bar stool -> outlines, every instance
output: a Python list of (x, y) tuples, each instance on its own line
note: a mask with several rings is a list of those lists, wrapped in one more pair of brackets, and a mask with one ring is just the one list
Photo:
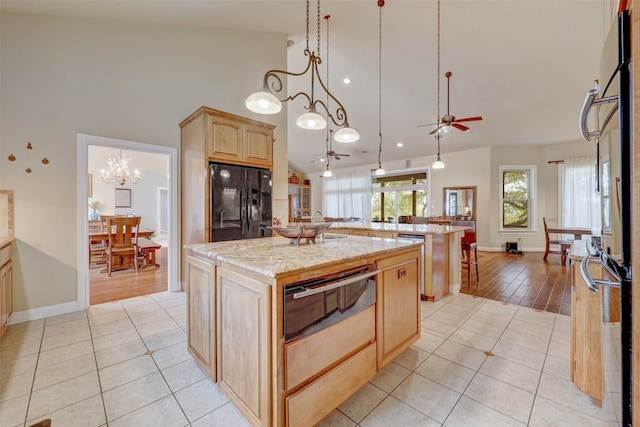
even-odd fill
[(463, 257), (461, 261), (462, 269), (467, 269), (467, 284), (470, 288), (471, 269), (475, 265), (476, 281), (479, 282), (479, 274), (476, 237), (476, 221), (454, 221), (452, 225), (457, 226), (461, 226), (472, 227), (464, 231), (464, 235), (461, 239), (461, 248)]

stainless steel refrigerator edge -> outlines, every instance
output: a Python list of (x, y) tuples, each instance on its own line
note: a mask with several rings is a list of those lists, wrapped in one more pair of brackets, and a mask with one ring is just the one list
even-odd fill
[(209, 167), (209, 176), (211, 192), (210, 199), (210, 242), (236, 240), (264, 237), (271, 237), (272, 212), (272, 204), (271, 197), (272, 189), (271, 170), (227, 164), (210, 162)]

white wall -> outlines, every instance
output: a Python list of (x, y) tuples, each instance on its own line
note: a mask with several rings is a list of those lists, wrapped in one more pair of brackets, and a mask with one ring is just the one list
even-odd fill
[[(543, 250), (545, 241), (542, 225), (542, 216), (557, 218), (558, 206), (558, 168), (556, 164), (548, 164), (549, 160), (558, 160), (595, 154), (594, 145), (582, 142), (574, 142), (540, 146), (515, 147), (511, 146), (501, 146), (441, 154), (446, 166), (441, 170), (432, 170), (431, 191), (431, 215), (442, 215), (443, 187), (456, 186), (477, 186), (477, 215), (476, 213), (478, 247), (486, 250), (503, 250), (506, 241), (516, 241), (521, 237), (524, 250)], [(537, 215), (535, 219), (538, 226), (538, 232), (522, 233), (504, 233), (499, 231), (501, 181), (499, 174), (499, 165), (536, 165), (538, 173), (536, 184)], [(408, 167), (401, 161), (384, 163), (383, 166), (388, 173), (410, 169), (430, 167), (435, 160), (435, 155), (411, 159)], [(312, 211), (322, 206), (322, 178), (312, 175)], [(340, 169), (333, 169), (334, 173), (339, 173)], [(369, 170), (377, 165), (371, 164)]]
[[(260, 116), (249, 112), (244, 106), (245, 98), (260, 86), (263, 73), (270, 68), (286, 68), (286, 35), (278, 33), (241, 32), (192, 27), (143, 24), (3, 13), (0, 17), (0, 86), (2, 90), (0, 101), (0, 163), (0, 188), (14, 190), (15, 235), (14, 266), (14, 312), (75, 302), (77, 298), (77, 250), (86, 250), (76, 246), (76, 146), (78, 133), (179, 148), (180, 140), (179, 123), (203, 105), (275, 124), (274, 171), (274, 197), (287, 198), (287, 151), (286, 112), (273, 116)], [(13, 153), (18, 159), (8, 163), (7, 156)], [(46, 156), (50, 162), (46, 167), (39, 161)], [(25, 150), (26, 142), (32, 142), (33, 150)], [(30, 174), (24, 173), (27, 166), (34, 171)]]

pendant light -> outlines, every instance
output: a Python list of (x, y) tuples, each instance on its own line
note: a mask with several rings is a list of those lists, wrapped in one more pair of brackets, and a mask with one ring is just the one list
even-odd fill
[[(440, 118), (440, 0), (438, 0), (437, 3), (437, 117)], [(439, 131), (434, 134), (434, 136), (437, 140), (437, 159), (432, 165), (432, 169), (443, 169), (445, 165), (440, 156), (440, 140), (443, 136), (442, 128), (440, 128)], [(445, 128), (444, 133), (446, 133), (446, 125)]]
[[(317, 67), (321, 63), (320, 52), (320, 1), (317, 0), (317, 51), (312, 51), (309, 47), (309, 0), (306, 0), (306, 48), (303, 54), (309, 58), (304, 72), (298, 73), (275, 69), (267, 71), (263, 77), (263, 83), (261, 89), (247, 98), (244, 105), (251, 111), (260, 114), (275, 114), (281, 111), (283, 102), (287, 102), (300, 96), (306, 98), (308, 102), (305, 113), (298, 117), (295, 124), (304, 129), (317, 130), (326, 128), (328, 121), (317, 112), (320, 107), (325, 112), (328, 119), (341, 129), (334, 134), (335, 141), (348, 143), (357, 141), (359, 137), (358, 132), (351, 128), (348, 122), (347, 112), (340, 102), (327, 88), (321, 78)], [(309, 93), (302, 91), (281, 100), (273, 94), (283, 91), (282, 77), (300, 77), (309, 74), (311, 86)], [(317, 90), (323, 90), (338, 106), (334, 118), (327, 106), (316, 94), (316, 81), (318, 85)]]
[(440, 155), (440, 140), (443, 136), (439, 133), (437, 133), (433, 136), (437, 139), (438, 149), (437, 160), (432, 164), (432, 168), (435, 169), (442, 169), (445, 167), (445, 163), (441, 160)]
[(385, 175), (386, 172), (382, 166), (381, 162), (382, 142), (382, 7), (385, 5), (384, 0), (378, 0), (379, 12), (379, 139), (378, 162), (378, 167), (375, 171), (375, 175), (378, 176)]

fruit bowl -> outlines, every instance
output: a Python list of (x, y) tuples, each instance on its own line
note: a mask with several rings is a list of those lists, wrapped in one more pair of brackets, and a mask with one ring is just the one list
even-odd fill
[(299, 223), (293, 226), (273, 226), (269, 227), (278, 235), (290, 239), (289, 245), (300, 245), (300, 239), (306, 239), (306, 243), (310, 243), (315, 244), (315, 238), (326, 230), (333, 222), (323, 222), (321, 223)]

